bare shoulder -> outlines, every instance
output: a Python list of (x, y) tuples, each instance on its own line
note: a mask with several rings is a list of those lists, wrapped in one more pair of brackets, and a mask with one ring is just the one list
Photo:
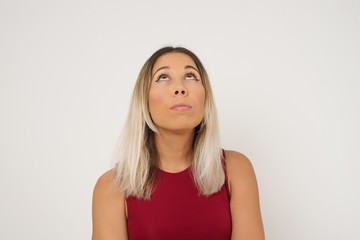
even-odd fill
[(232, 196), (237, 195), (247, 194), (250, 189), (250, 192), (258, 192), (257, 186), (257, 182), (254, 170), (252, 165), (249, 159), (243, 154), (236, 151), (227, 150), (225, 151), (226, 163), (226, 170), (228, 178), (228, 183), (229, 191)]
[(122, 193), (118, 188), (115, 183), (115, 172), (113, 168), (100, 176), (95, 186), (93, 194), (93, 207), (92, 211), (93, 219), (93, 240), (108, 239), (127, 239), (126, 224), (126, 214), (125, 199)]
[(101, 175), (98, 179), (94, 189), (94, 196), (95, 194), (97, 195), (108, 194), (114, 191), (115, 193), (118, 192), (116, 188), (114, 178), (115, 180), (115, 170), (113, 169), (111, 169)]
[(243, 154), (239, 152), (231, 150), (225, 150), (226, 162), (228, 165), (229, 161), (231, 165), (233, 162), (239, 164), (251, 164), (248, 158)]
[(124, 197), (122, 193), (117, 186), (115, 182), (115, 171), (114, 169), (110, 169), (99, 177), (95, 186), (93, 194), (93, 206), (95, 207), (98, 205), (103, 206), (101, 205), (105, 205), (112, 206), (107, 204), (109, 204), (119, 203), (124, 201)]
[(226, 163), (226, 169), (228, 177), (228, 184), (230, 195), (230, 206), (233, 226), (232, 239), (241, 239), (262, 240), (265, 238), (264, 233), (259, 202), (258, 186), (252, 165), (249, 159), (244, 155), (235, 151), (225, 151)]
[(249, 159), (243, 154), (236, 151), (229, 150), (225, 150), (226, 164), (226, 168), (228, 175), (229, 179), (231, 179), (234, 177), (246, 177), (246, 176), (250, 177), (255, 174), (254, 173), (253, 167)]

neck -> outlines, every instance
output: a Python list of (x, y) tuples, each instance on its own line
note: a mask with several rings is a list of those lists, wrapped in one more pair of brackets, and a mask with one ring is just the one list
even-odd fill
[(178, 172), (183, 170), (190, 166), (192, 160), (193, 154), (193, 146), (194, 130), (181, 133), (177, 133), (162, 131), (155, 135), (155, 142), (158, 154), (159, 160), (159, 167), (163, 170), (169, 172)]

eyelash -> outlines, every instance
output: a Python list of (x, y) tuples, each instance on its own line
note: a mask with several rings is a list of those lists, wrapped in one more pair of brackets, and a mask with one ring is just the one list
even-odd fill
[[(199, 81), (199, 80), (194, 72), (191, 71), (185, 74), (185, 78), (187, 78), (187, 76), (192, 75), (192, 77), (193, 77), (195, 81)], [(165, 77), (169, 78), (167, 74), (161, 74), (157, 79), (155, 82), (158, 82), (162, 80), (159, 80), (163, 77)]]
[(161, 74), (157, 79), (155, 82), (159, 82), (160, 80), (160, 78), (165, 77), (169, 77), (165, 74)]
[(192, 75), (196, 81), (199, 81), (199, 79), (198, 79), (196, 74), (193, 72), (191, 71), (185, 74), (186, 78), (188, 75)]

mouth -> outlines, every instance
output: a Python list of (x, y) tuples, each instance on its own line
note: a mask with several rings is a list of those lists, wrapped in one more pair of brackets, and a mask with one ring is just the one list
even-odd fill
[(183, 103), (177, 103), (179, 104), (175, 104), (169, 109), (176, 111), (186, 111), (191, 109), (192, 108), (189, 104)]

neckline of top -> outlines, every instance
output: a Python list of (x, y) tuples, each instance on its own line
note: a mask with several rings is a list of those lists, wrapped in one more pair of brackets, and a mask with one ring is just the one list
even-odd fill
[(187, 167), (185, 169), (178, 172), (169, 172), (162, 169), (158, 168), (158, 171), (164, 174), (171, 175), (176, 175), (181, 174), (187, 172), (191, 169), (191, 166)]

